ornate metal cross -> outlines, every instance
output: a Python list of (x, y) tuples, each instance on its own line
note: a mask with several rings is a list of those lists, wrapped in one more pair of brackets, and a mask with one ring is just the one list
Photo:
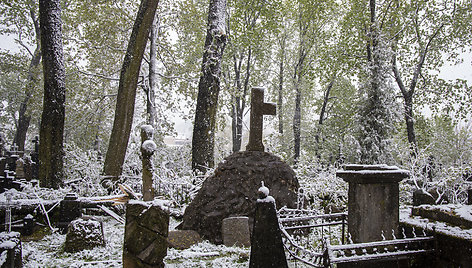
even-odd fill
[(272, 103), (264, 103), (264, 88), (260, 87), (253, 87), (251, 94), (251, 105), (250, 122), (250, 126), (249, 141), (246, 147), (246, 151), (264, 151), (264, 146), (262, 142), (263, 116), (264, 115), (276, 115), (276, 105)]

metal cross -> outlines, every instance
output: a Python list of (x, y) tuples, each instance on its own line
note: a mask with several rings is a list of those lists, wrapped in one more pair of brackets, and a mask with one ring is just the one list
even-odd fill
[(264, 146), (262, 142), (263, 119), (263, 115), (276, 115), (276, 105), (272, 103), (264, 103), (264, 88), (260, 87), (253, 87), (251, 94), (251, 105), (250, 122), (250, 126), (249, 141), (246, 147), (246, 151), (264, 151)]

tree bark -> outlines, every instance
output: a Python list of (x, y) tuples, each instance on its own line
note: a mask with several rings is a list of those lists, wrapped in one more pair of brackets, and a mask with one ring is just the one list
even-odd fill
[(147, 94), (147, 102), (146, 104), (148, 116), (148, 123), (156, 129), (157, 116), (156, 112), (155, 101), (155, 93), (157, 89), (157, 64), (158, 66), (157, 57), (157, 44), (159, 21), (159, 17), (156, 15), (152, 24), (150, 36), (150, 50), (149, 73), (149, 88)]
[(120, 75), (114, 121), (104, 165), (104, 175), (112, 180), (116, 181), (121, 174), (133, 120), (137, 83), (142, 59), (146, 44), (159, 0), (142, 0), (137, 15), (129, 41), (127, 51), (124, 58)]
[(277, 109), (279, 110), (278, 115), (278, 132), (283, 135), (283, 92), (284, 74), (284, 70), (285, 50), (286, 40), (285, 36), (283, 36), (281, 42), (281, 53), (279, 65), (279, 75), (278, 96)]
[(36, 48), (31, 59), (28, 72), (26, 83), (25, 92), (25, 96), (23, 100), (20, 105), (19, 114), (16, 133), (15, 132), (14, 142), (18, 147), (18, 151), (24, 151), (25, 146), (26, 136), (30, 124), (31, 116), (27, 113), (28, 108), (28, 104), (32, 96), (32, 90), (37, 81), (35, 72), (39, 65), (41, 60), (41, 54), (40, 27), (38, 19), (35, 14), (34, 10), (32, 8), (30, 11), (30, 16), (34, 24), (35, 33), (36, 37)]
[(63, 139), (65, 112), (65, 71), (63, 58), (62, 35), (62, 28), (60, 0), (39, 0), (41, 39), (41, 48), (43, 59), (44, 91), (43, 109), (41, 119), (39, 153), (39, 177), (41, 186), (46, 187), (58, 188), (62, 184), (63, 176)]
[(293, 120), (294, 143), (294, 162), (296, 165), (300, 156), (301, 138), (301, 98), (300, 81), (298, 81), (295, 86), (296, 95), (295, 98), (295, 110)]
[(197, 102), (196, 108), (192, 142), (192, 170), (205, 172), (207, 167), (212, 168), (214, 165), (214, 140), (216, 127), (216, 116), (219, 92), (220, 88), (221, 62), (225, 46), (227, 41), (226, 30), (226, 0), (210, 0), (207, 33), (204, 50), (201, 75), (199, 80)]

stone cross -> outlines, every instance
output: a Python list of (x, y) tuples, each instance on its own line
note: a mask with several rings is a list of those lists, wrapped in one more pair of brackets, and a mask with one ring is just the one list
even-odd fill
[(246, 151), (264, 151), (264, 146), (262, 142), (263, 116), (264, 115), (276, 115), (276, 105), (272, 103), (264, 103), (264, 88), (260, 87), (253, 87), (251, 94), (251, 105), (250, 122), (250, 126), (249, 141), (246, 147)]

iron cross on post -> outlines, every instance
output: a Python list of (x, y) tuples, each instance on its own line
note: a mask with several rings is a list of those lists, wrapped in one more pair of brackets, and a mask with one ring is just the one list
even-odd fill
[(251, 94), (251, 105), (250, 122), (250, 126), (249, 141), (246, 147), (246, 151), (264, 151), (264, 146), (262, 142), (263, 119), (263, 115), (276, 115), (276, 105), (272, 103), (264, 103), (264, 88), (260, 87), (253, 87)]

